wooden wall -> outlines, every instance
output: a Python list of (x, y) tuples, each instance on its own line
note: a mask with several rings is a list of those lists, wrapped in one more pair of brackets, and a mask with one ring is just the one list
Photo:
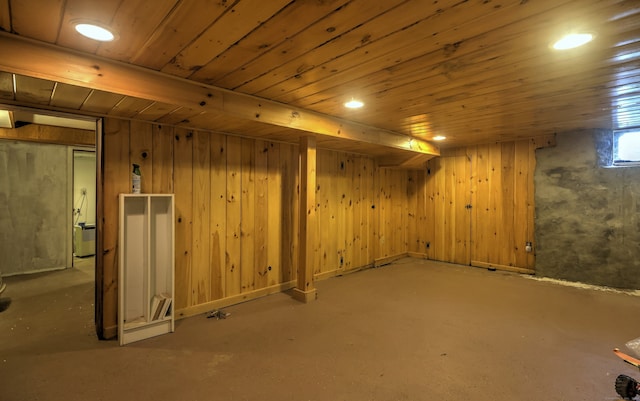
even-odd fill
[[(130, 192), (131, 163), (141, 164), (142, 192), (176, 194), (176, 308), (178, 316), (188, 316), (294, 287), (298, 266), (299, 146), (110, 118), (105, 121), (103, 183), (104, 193), (103, 266), (102, 287), (104, 337), (115, 336), (117, 300), (118, 193)], [(412, 171), (379, 168), (375, 160), (366, 156), (318, 149), (316, 185), (317, 223), (313, 228), (313, 271), (316, 279), (330, 277), (408, 253), (448, 262), (529, 272), (534, 270), (534, 253), (525, 252), (525, 243), (534, 239), (533, 173), (535, 168), (535, 149), (551, 143), (546, 139), (476, 146), (444, 151), (442, 157), (430, 160), (425, 169)]]
[[(118, 193), (130, 192), (131, 163), (139, 164), (142, 172), (142, 191), (148, 193), (176, 193), (176, 311), (178, 316), (188, 316), (293, 287), (296, 276), (298, 248), (299, 168), (298, 146), (139, 122), (107, 118), (105, 122), (103, 147), (104, 151), (103, 186), (104, 190), (103, 269), (102, 284), (104, 338), (115, 336), (117, 300)], [(365, 156), (318, 150), (316, 196), (318, 215), (314, 245), (314, 274), (317, 279), (332, 276), (373, 264), (376, 258), (405, 254), (407, 250), (407, 171), (379, 169), (374, 159)]]
[(526, 252), (526, 243), (531, 242), (535, 251), (534, 234), (534, 195), (535, 149), (552, 144), (553, 138), (546, 137), (527, 140), (474, 146), (444, 151), (442, 157), (428, 161), (426, 171), (410, 172), (409, 181), (408, 200), (410, 204), (409, 252), (424, 253), (430, 259), (463, 264), (533, 273), (535, 266), (535, 252)]

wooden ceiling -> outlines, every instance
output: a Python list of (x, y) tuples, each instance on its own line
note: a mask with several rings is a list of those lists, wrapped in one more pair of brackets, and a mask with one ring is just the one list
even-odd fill
[[(429, 149), (422, 153), (430, 155), (439, 153), (430, 143), (436, 134), (448, 137), (437, 145), (444, 148), (532, 137), (590, 128), (616, 129), (640, 126), (640, 2), (636, 0), (385, 0), (0, 0), (0, 28), (8, 33), (0, 43), (0, 101), (87, 114), (109, 115), (203, 128), (282, 141), (295, 141), (305, 130), (319, 134), (319, 146), (384, 156), (386, 141), (368, 140), (368, 135), (410, 136)], [(195, 102), (172, 100), (173, 84), (204, 91), (220, 88), (221, 107), (202, 108)], [(118, 36), (114, 42), (100, 43), (82, 37), (73, 30), (77, 20), (91, 20), (113, 28)], [(594, 32), (597, 38), (586, 46), (562, 52), (551, 49), (549, 45), (569, 30)], [(309, 112), (321, 124), (336, 124), (357, 135), (347, 142), (334, 132), (330, 136), (311, 125), (288, 121), (299, 112)], [(43, 42), (56, 52), (49, 61), (30, 57)], [(145, 83), (141, 76), (170, 83), (166, 93)], [(342, 104), (353, 97), (365, 102), (364, 109), (346, 110)], [(258, 118), (256, 106), (275, 110), (272, 116)], [(116, 62), (97, 73), (83, 72), (102, 65), (103, 60)], [(112, 72), (122, 83), (118, 85), (107, 76)], [(276, 116), (277, 111), (287, 113), (288, 119)], [(19, 57), (17, 65), (6, 60)], [(19, 38), (35, 40), (10, 42)]]

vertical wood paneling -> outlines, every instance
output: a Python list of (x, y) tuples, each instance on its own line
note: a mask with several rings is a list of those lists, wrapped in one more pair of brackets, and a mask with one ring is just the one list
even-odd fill
[(282, 200), (281, 204), (282, 218), (282, 239), (280, 244), (281, 254), (281, 280), (285, 282), (296, 278), (294, 261), (297, 257), (298, 209), (297, 210), (298, 196), (297, 178), (298, 172), (297, 159), (297, 150), (294, 146), (282, 144), (280, 150), (280, 170), (282, 174)]
[(284, 173), (280, 168), (281, 158), (280, 143), (270, 143), (268, 146), (267, 158), (267, 179), (268, 189), (267, 208), (268, 212), (267, 221), (267, 266), (268, 271), (267, 276), (267, 285), (274, 285), (281, 282), (282, 278), (282, 250), (280, 244), (283, 239), (282, 235), (284, 226), (283, 211), (284, 207), (283, 202), (283, 181), (288, 177), (283, 177)]
[(488, 260), (494, 263), (499, 263), (503, 242), (504, 233), (502, 229), (498, 229), (504, 227), (504, 221), (502, 213), (499, 209), (503, 202), (503, 188), (500, 187), (502, 158), (500, 144), (489, 146), (489, 167), (488, 171), (489, 201), (490, 218), (486, 221), (477, 222), (480, 230), (484, 229), (488, 238), (490, 238), (488, 245)]
[(368, 216), (362, 213), (365, 208), (366, 198), (366, 166), (364, 157), (358, 157), (354, 159), (354, 176), (355, 190), (353, 196), (353, 213), (351, 217), (353, 222), (354, 235), (352, 248), (353, 250), (352, 267), (356, 268), (361, 267), (367, 264), (366, 232), (364, 231), (368, 226)]
[(193, 135), (193, 228), (191, 291), (191, 305), (197, 305), (211, 300), (211, 289), (210, 232), (210, 196), (211, 192), (210, 141), (209, 133), (199, 131), (195, 131)]
[(255, 199), (255, 155), (254, 140), (247, 139), (243, 139), (241, 143), (241, 219), (240, 223), (241, 229), (241, 292), (246, 292), (255, 289)]
[(418, 217), (417, 213), (418, 207), (418, 194), (417, 181), (418, 171), (409, 171), (407, 180), (407, 195), (408, 211), (407, 234), (409, 240), (408, 247), (408, 252), (418, 252), (419, 245), (418, 224)]
[(353, 267), (354, 251), (353, 253), (354, 237), (354, 220), (353, 222), (354, 207), (353, 203), (355, 195), (358, 190), (358, 184), (354, 178), (354, 159), (352, 155), (346, 158), (344, 179), (342, 200), (345, 229), (345, 236), (344, 243), (339, 264), (340, 269), (349, 270)]
[[(254, 274), (255, 288), (259, 289), (268, 286), (268, 237), (269, 221), (268, 217), (270, 212), (269, 204), (268, 161), (268, 153), (270, 149), (268, 143), (264, 141), (257, 140), (255, 143), (255, 185), (254, 208), (255, 212), (254, 243)], [(278, 198), (273, 199), (274, 205)], [(276, 187), (273, 191), (277, 191)]]
[(530, 270), (535, 268), (535, 244), (533, 242), (535, 237), (535, 228), (534, 224), (535, 220), (535, 198), (534, 177), (536, 166), (536, 159), (535, 155), (538, 144), (533, 140), (528, 141), (529, 148), (528, 173), (529, 177), (527, 181), (527, 196), (526, 194), (527, 202), (527, 240), (533, 243), (533, 252), (527, 253), (527, 266)]
[(414, 252), (425, 253), (427, 241), (424, 228), (430, 223), (426, 218), (427, 191), (426, 184), (427, 174), (425, 170), (418, 170), (416, 176), (416, 208), (414, 213), (417, 226), (416, 229), (416, 239), (414, 243), (416, 247)]
[(454, 259), (455, 263), (464, 264), (469, 264), (471, 260), (470, 255), (470, 211), (467, 207), (470, 203), (471, 192), (470, 191), (470, 160), (464, 148), (456, 152), (455, 158), (454, 173), (455, 174), (453, 206), (456, 212), (454, 230)]
[(102, 320), (104, 331), (116, 333), (114, 329), (117, 325), (118, 293), (117, 287), (118, 277), (118, 264), (119, 206), (118, 197), (120, 193), (130, 193), (129, 139), (129, 122), (115, 119), (106, 119), (104, 123), (104, 133), (103, 148), (104, 152), (103, 185), (104, 204), (103, 217), (103, 244), (104, 254), (98, 256), (103, 258), (102, 292), (103, 306), (103, 313)]
[(174, 128), (155, 124), (152, 128), (153, 137), (152, 150), (152, 168), (153, 174), (151, 186), (152, 193), (161, 193), (166, 194), (173, 193), (173, 148), (174, 140), (173, 136)]
[(367, 221), (367, 225), (364, 229), (363, 239), (363, 244), (366, 250), (366, 264), (373, 264), (378, 254), (377, 242), (377, 238), (379, 230), (378, 207), (378, 201), (376, 197), (376, 191), (377, 183), (376, 179), (377, 175), (375, 161), (371, 159), (365, 159), (364, 164), (366, 171), (366, 191), (364, 196), (363, 215), (363, 221)]
[(448, 260), (445, 254), (447, 247), (447, 241), (446, 236), (447, 230), (445, 226), (445, 213), (448, 209), (446, 208), (445, 185), (446, 172), (445, 165), (445, 158), (440, 158), (438, 166), (438, 173), (435, 177), (434, 208), (434, 224), (435, 224), (433, 250), (434, 259), (441, 260)]
[(226, 296), (238, 295), (241, 291), (241, 237), (241, 182), (242, 140), (235, 137), (227, 137), (227, 192), (226, 196), (227, 204), (226, 227), (227, 225), (226, 238)]
[(335, 173), (333, 169), (335, 153), (327, 152), (329, 151), (318, 150), (317, 155), (316, 197), (317, 209), (317, 214), (316, 241), (315, 248), (325, 250), (317, 253), (315, 263), (316, 269), (315, 274), (322, 272), (326, 269), (329, 270), (330, 262), (326, 250), (331, 249), (330, 243), (331, 237), (330, 233), (335, 232), (335, 221), (331, 208), (333, 204), (332, 199), (331, 182), (330, 177)]
[(533, 181), (533, 175), (529, 175), (529, 160), (535, 156), (529, 154), (529, 145), (528, 141), (519, 141), (515, 142), (514, 173), (515, 186), (514, 191), (514, 234), (515, 266), (529, 268), (529, 264), (527, 260), (527, 254), (525, 249), (527, 241), (531, 241), (528, 236), (529, 222), (529, 199), (528, 195), (529, 187), (529, 180)]
[(491, 239), (487, 237), (487, 232), (484, 226), (480, 227), (483, 223), (492, 218), (489, 201), (490, 188), (489, 179), (489, 145), (477, 146), (477, 156), (473, 167), (476, 178), (477, 189), (474, 193), (474, 200), (472, 212), (473, 219), (472, 228), (472, 235), (474, 247), (472, 253), (473, 260), (488, 260), (489, 256), (488, 249), (491, 245)]
[(500, 257), (498, 263), (502, 265), (515, 266), (515, 248), (516, 250), (515, 237), (516, 224), (515, 217), (515, 175), (514, 171), (515, 157), (515, 142), (506, 142), (501, 144), (501, 173), (502, 201), (499, 207), (498, 213), (502, 215), (502, 226), (495, 227), (497, 231), (502, 233), (502, 237), (499, 243), (500, 253)]
[(455, 172), (456, 156), (452, 155), (443, 159), (445, 184), (443, 201), (444, 215), (443, 228), (444, 232), (443, 251), (445, 260), (455, 261), (456, 257), (456, 238), (455, 233), (457, 209), (460, 205), (455, 203), (456, 176)]
[(135, 163), (140, 166), (141, 178), (141, 193), (152, 193), (153, 183), (153, 140), (152, 125), (143, 122), (135, 121), (130, 121), (131, 130), (130, 137), (130, 155), (129, 159), (131, 164)]
[(175, 264), (175, 280), (176, 308), (181, 309), (193, 304), (192, 295), (192, 254), (193, 234), (192, 230), (193, 210), (193, 132), (182, 128), (176, 128), (174, 134), (174, 174), (175, 208), (176, 219), (175, 224), (175, 253), (176, 257)]
[(344, 265), (346, 257), (345, 253), (347, 240), (347, 231), (346, 212), (348, 199), (347, 188), (347, 173), (348, 155), (344, 153), (339, 153), (336, 168), (337, 174), (332, 177), (332, 181), (336, 183), (334, 196), (335, 204), (335, 217), (337, 229), (334, 233), (336, 240), (336, 247), (332, 253), (334, 257), (333, 262), (331, 267), (337, 268), (339, 270), (344, 270)]
[(424, 191), (425, 195), (424, 219), (425, 223), (421, 228), (422, 229), (425, 242), (424, 247), (427, 258), (432, 259), (436, 259), (435, 245), (436, 231), (436, 203), (438, 200), (437, 189), (437, 178), (440, 174), (437, 174), (440, 164), (441, 158), (436, 158), (428, 161), (427, 164), (424, 183), (425, 187)]
[[(533, 231), (533, 170), (535, 166), (535, 143), (526, 141), (521, 141), (482, 145), (444, 151), (442, 157), (428, 161), (424, 190), (424, 208), (418, 215), (424, 215), (426, 220), (433, 219), (432, 223), (420, 223), (421, 230), (418, 234), (431, 246), (426, 249), (427, 257), (448, 262), (505, 268), (519, 268), (534, 269), (533, 255), (525, 253), (525, 245)], [(464, 208), (469, 203), (472, 209)]]
[(226, 260), (227, 204), (227, 167), (226, 136), (219, 134), (210, 134), (211, 166), (211, 170), (210, 225), (211, 235), (210, 249), (211, 255), (210, 259), (211, 267), (211, 296), (214, 300), (226, 297)]
[(379, 240), (378, 244), (379, 248), (378, 258), (390, 256), (391, 240), (391, 200), (390, 175), (391, 173), (389, 169), (379, 169), (379, 184), (377, 189), (379, 198), (379, 207), (378, 211), (379, 215)]

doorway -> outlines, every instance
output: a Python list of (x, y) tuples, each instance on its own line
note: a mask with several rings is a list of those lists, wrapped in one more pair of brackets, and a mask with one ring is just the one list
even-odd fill
[[(86, 248), (74, 249), (74, 225), (84, 228), (97, 225), (96, 204), (99, 197), (96, 180), (98, 164), (97, 148), (99, 119), (17, 107), (0, 105), (11, 115), (11, 126), (0, 126), (0, 170), (0, 196), (8, 202), (0, 201), (0, 234), (4, 261), (0, 261), (0, 271), (8, 288), (1, 295), (0, 344), (0, 352), (15, 349), (33, 349), (45, 344), (79, 336), (95, 335), (95, 294), (96, 272), (93, 256), (96, 252), (96, 238), (80, 231), (80, 238)], [(75, 250), (82, 254), (82, 265), (74, 262)], [(50, 254), (63, 255), (52, 261), (44, 257)], [(27, 239), (21, 239), (19, 232), (28, 233)], [(30, 222), (22, 222), (22, 218), (30, 218)]]
[(72, 197), (73, 201), (72, 213), (73, 217), (72, 223), (73, 236), (72, 240), (73, 246), (73, 266), (83, 265), (87, 265), (87, 260), (91, 258), (95, 255), (96, 243), (95, 244), (96, 224), (96, 157), (94, 149), (73, 149), (73, 193)]

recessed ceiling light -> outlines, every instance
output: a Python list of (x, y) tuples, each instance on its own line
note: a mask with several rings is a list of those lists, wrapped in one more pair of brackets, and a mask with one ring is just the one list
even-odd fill
[(594, 35), (590, 33), (573, 33), (565, 36), (553, 44), (553, 48), (557, 50), (565, 50), (575, 48), (584, 45), (594, 39)]
[(360, 101), (352, 99), (348, 102), (347, 102), (343, 105), (348, 108), (355, 109), (360, 108), (364, 106), (364, 103)]
[(94, 40), (106, 42), (115, 40), (115, 35), (111, 31), (104, 27), (95, 24), (95, 23), (80, 22), (75, 24), (75, 28), (77, 32), (86, 37)]
[(446, 137), (444, 136), (439, 135), (434, 137), (433, 136), (433, 140), (437, 141), (441, 141), (446, 139)]

